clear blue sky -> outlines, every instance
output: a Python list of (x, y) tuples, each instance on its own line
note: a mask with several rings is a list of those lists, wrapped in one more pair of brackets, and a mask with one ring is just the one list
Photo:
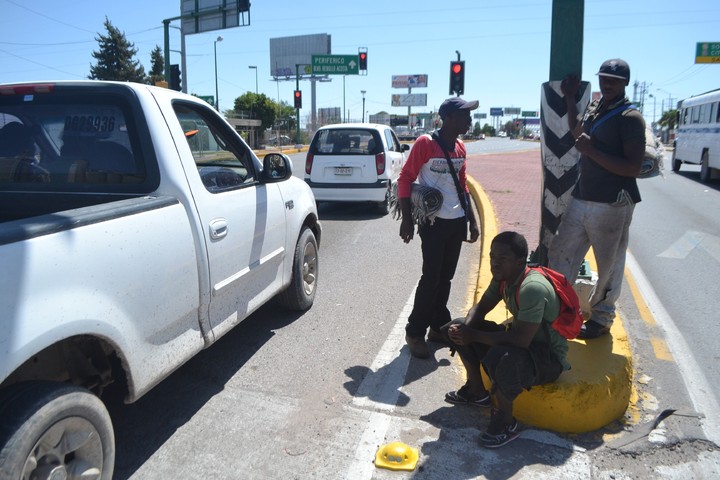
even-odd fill
[[(215, 95), (213, 43), (219, 34), (225, 39), (217, 44), (218, 78), (221, 110), (231, 108), (235, 98), (255, 88), (255, 72), (247, 66), (258, 65), (259, 92), (291, 104), (295, 82), (274, 82), (270, 75), (269, 39), (321, 33), (332, 35), (332, 54), (355, 54), (359, 47), (368, 47), (368, 76), (347, 76), (344, 95), (342, 76), (332, 76), (333, 82), (317, 83), (317, 107), (344, 107), (353, 119), (362, 117), (362, 90), (366, 90), (366, 110), (371, 114), (381, 111), (406, 115), (407, 107), (390, 107), (391, 96), (408, 90), (391, 88), (391, 75), (428, 74), (428, 88), (414, 89), (412, 93), (428, 93), (428, 107), (414, 107), (413, 112), (434, 111), (448, 95), (449, 62), (455, 59), (457, 49), (466, 63), (465, 98), (480, 100), (480, 112), (489, 112), (490, 107), (519, 107), (523, 110), (539, 110), (541, 86), (549, 77), (552, 0), (458, 0), (451, 2), (416, 0), (412, 2), (315, 0), (304, 2), (285, 0), (252, 0), (249, 26), (186, 36), (188, 88), (192, 94)], [(655, 98), (646, 97), (645, 116), (652, 121), (653, 109), (659, 119), (661, 107), (686, 97), (720, 87), (720, 64), (694, 64), (696, 42), (720, 42), (720, 2), (716, 0), (585, 0), (583, 59), (583, 78), (597, 87), (595, 72), (604, 59), (619, 57), (628, 61), (633, 75), (627, 93), (632, 98), (634, 81), (644, 83)], [(163, 45), (162, 20), (180, 15), (180, 0), (128, 0), (123, 2), (35, 0), (0, 0), (0, 83), (40, 80), (85, 79), (94, 61), (91, 52), (98, 49), (97, 34), (106, 34), (103, 24), (106, 16), (138, 49), (137, 59), (149, 70), (151, 49)], [(301, 111), (302, 123), (310, 112), (310, 82), (301, 82), (305, 108)], [(180, 33), (171, 28), (171, 49), (180, 49)], [(178, 53), (171, 53), (171, 63), (180, 63)]]

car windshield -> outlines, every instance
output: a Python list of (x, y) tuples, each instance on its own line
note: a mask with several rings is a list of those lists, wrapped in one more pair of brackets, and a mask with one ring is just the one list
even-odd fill
[(326, 129), (318, 132), (312, 147), (315, 154), (336, 154), (359, 155), (373, 155), (383, 150), (380, 143), (379, 138), (376, 139), (373, 131), (365, 129)]

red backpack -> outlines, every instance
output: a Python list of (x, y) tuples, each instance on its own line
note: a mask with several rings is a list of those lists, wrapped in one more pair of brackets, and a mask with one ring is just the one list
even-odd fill
[[(573, 339), (577, 337), (579, 333), (584, 320), (581, 311), (578, 297), (573, 287), (568, 281), (563, 274), (543, 266), (528, 266), (525, 271), (520, 281), (519, 286), (530, 271), (535, 271), (541, 273), (550, 283), (558, 296), (560, 303), (560, 307), (558, 317), (550, 323), (554, 329), (566, 339)], [(519, 309), (519, 292), (520, 288), (518, 287), (515, 298), (517, 305)], [(501, 282), (500, 289), (503, 295), (504, 291), (505, 282)]]

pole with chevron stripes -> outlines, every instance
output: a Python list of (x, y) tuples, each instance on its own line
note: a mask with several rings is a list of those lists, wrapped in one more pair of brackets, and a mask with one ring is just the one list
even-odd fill
[[(540, 242), (531, 261), (546, 265), (548, 250), (569, 200), (573, 188), (577, 179), (579, 155), (574, 148), (574, 139), (569, 129), (567, 118), (567, 109), (565, 99), (560, 89), (561, 82), (566, 75), (573, 74), (582, 79), (582, 61), (584, 0), (553, 0), (552, 9), (552, 24), (549, 81), (542, 85), (541, 100), (541, 129), (543, 176), (543, 189), (541, 211)], [(584, 112), (590, 97), (590, 90), (588, 82), (582, 82), (575, 101), (579, 112)]]
[[(559, 225), (562, 216), (565, 211), (578, 176), (578, 166), (579, 154), (574, 147), (575, 139), (568, 126), (566, 101), (560, 90), (561, 81), (552, 81), (542, 84), (541, 113), (542, 142), (541, 147), (543, 171), (543, 186), (541, 212), (540, 243), (535, 253), (534, 261), (546, 265), (548, 249)], [(575, 99), (579, 112), (584, 112), (590, 100), (590, 83), (583, 81)]]

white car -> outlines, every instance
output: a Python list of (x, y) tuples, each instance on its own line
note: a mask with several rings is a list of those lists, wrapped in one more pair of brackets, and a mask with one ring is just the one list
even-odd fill
[(389, 202), (392, 189), (406, 160), (406, 152), (410, 149), (409, 145), (400, 143), (394, 131), (388, 125), (356, 123), (358, 124), (339, 124), (322, 127), (316, 133), (310, 145), (307, 153), (304, 178), (313, 191), (316, 201), (373, 202), (386, 214), (389, 210)]

